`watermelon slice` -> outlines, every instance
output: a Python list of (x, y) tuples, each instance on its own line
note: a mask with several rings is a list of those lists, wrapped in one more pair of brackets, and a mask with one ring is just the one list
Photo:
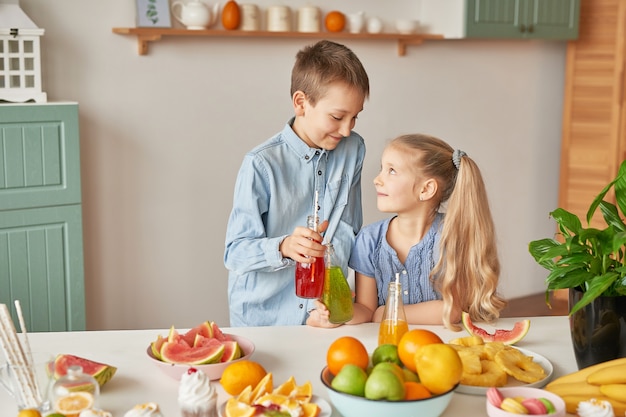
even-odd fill
[(191, 329), (185, 333), (182, 337), (190, 346), (194, 346), (194, 343), (197, 335), (204, 336), (202, 337), (209, 338), (213, 337), (213, 329), (211, 323), (206, 321), (201, 324)]
[(160, 335), (158, 335), (157, 340), (151, 343), (151, 349), (152, 353), (157, 359), (161, 360), (160, 352), (162, 345), (168, 340)]
[(500, 342), (508, 345), (512, 345), (522, 340), (528, 332), (530, 327), (530, 320), (528, 319), (522, 320), (515, 323), (513, 329), (509, 330), (500, 329), (496, 329), (494, 333), (490, 333), (484, 329), (473, 324), (468, 313), (462, 311), (462, 322), (463, 326), (469, 334), (481, 337), (484, 342)]
[(241, 349), (236, 341), (225, 341), (224, 344), (225, 349), (220, 362), (227, 362), (235, 360), (240, 358), (242, 354)]
[(220, 361), (225, 349), (224, 344), (212, 344), (205, 346), (191, 347), (183, 343), (167, 342), (163, 344), (160, 352), (162, 360), (169, 363), (195, 365), (216, 363)]
[(109, 381), (113, 377), (116, 372), (117, 368), (112, 366), (69, 354), (58, 354), (53, 362), (50, 362), (49, 367), (49, 373), (57, 379), (67, 374), (67, 369), (71, 366), (76, 365), (82, 367), (83, 373), (93, 376), (101, 387)]

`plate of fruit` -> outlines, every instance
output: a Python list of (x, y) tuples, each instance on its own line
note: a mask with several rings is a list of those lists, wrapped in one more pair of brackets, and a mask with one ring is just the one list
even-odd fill
[(244, 337), (232, 334), (223, 333), (215, 322), (206, 321), (183, 333), (172, 326), (167, 335), (159, 335), (147, 348), (146, 352), (149, 359), (167, 375), (179, 381), (182, 375), (190, 366), (202, 371), (212, 380), (220, 379), (225, 368), (233, 362), (251, 358), (256, 348), (252, 341)]

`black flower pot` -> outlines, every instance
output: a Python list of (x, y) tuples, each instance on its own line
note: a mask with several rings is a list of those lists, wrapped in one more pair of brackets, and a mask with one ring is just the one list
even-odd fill
[[(571, 335), (577, 366), (581, 369), (599, 363), (626, 356), (626, 296), (600, 296), (589, 304), (573, 314), (569, 318)], [(576, 289), (569, 289), (569, 310), (583, 297), (583, 292)]]

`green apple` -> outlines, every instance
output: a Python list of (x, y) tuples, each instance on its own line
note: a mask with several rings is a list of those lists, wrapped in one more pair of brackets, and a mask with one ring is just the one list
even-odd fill
[(402, 370), (404, 374), (404, 381), (407, 382), (420, 382), (419, 377), (416, 373), (412, 371), (407, 368), (402, 368)]
[(374, 351), (371, 358), (372, 363), (374, 366), (382, 362), (391, 362), (401, 366), (402, 364), (398, 354), (398, 350), (397, 345), (391, 344), (382, 344), (377, 347)]
[(379, 400), (400, 401), (404, 399), (405, 393), (405, 389), (404, 384), (400, 378), (392, 371), (385, 369), (380, 369), (378, 370), (374, 370), (367, 379), (365, 386), (365, 398), (373, 400)]
[(371, 374), (380, 370), (386, 370), (392, 372), (403, 382), (405, 381), (405, 377), (402, 368), (398, 365), (394, 363), (390, 362), (381, 362), (374, 366), (370, 374)]
[(367, 373), (361, 368), (352, 364), (345, 364), (338, 374), (334, 377), (331, 383), (331, 387), (335, 390), (349, 394), (363, 397), (364, 396), (366, 381), (368, 377)]

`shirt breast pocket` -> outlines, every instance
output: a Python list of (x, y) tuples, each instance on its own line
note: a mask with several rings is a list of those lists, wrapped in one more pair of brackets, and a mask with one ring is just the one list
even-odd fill
[(330, 181), (327, 187), (327, 197), (330, 202), (330, 206), (336, 208), (340, 208), (346, 206), (348, 201), (350, 189), (350, 183), (348, 175), (343, 175), (338, 180)]

